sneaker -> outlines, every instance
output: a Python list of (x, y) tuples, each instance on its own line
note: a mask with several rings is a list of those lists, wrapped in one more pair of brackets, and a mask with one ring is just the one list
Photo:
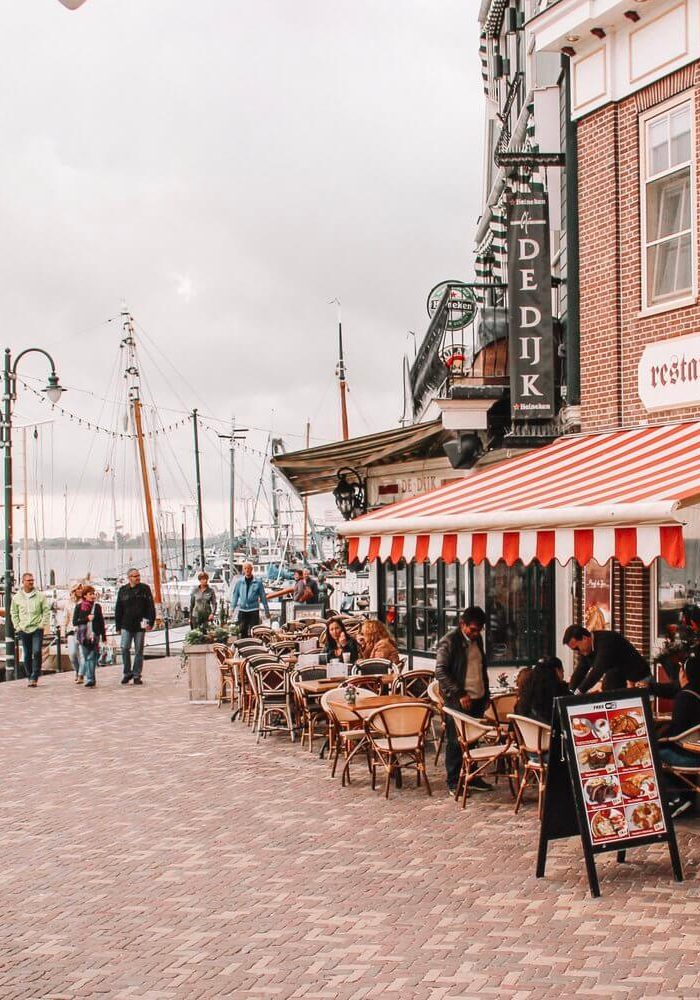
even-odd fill
[(76, 683), (81, 685), (85, 683), (85, 681), (84, 676), (78, 676), (76, 679)]
[(687, 799), (672, 800), (669, 804), (672, 818), (676, 818), (692, 808), (692, 800), (685, 798)]
[(487, 792), (492, 791), (494, 786), (478, 776), (469, 781), (468, 786), (470, 790)]
[(454, 787), (448, 786), (448, 795), (451, 797), (456, 798), (457, 791), (456, 787)]
[(131, 681), (133, 677), (133, 673), (127, 673), (122, 676), (121, 683), (123, 685), (127, 684)]
[(28, 687), (34, 688), (38, 686), (38, 682), (35, 680), (31, 680), (31, 678), (28, 682)]
[(134, 685), (141, 685), (144, 683), (143, 682), (140, 676), (134, 676), (133, 681)]
[(86, 681), (84, 685), (85, 688), (91, 687), (95, 687), (96, 683), (93, 681)]

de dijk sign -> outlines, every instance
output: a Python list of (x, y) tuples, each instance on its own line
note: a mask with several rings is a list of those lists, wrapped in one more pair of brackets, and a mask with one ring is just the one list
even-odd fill
[(532, 420), (551, 419), (555, 414), (553, 329), (551, 299), (551, 271), (549, 241), (549, 225), (546, 198), (517, 198), (511, 205), (508, 215), (508, 239), (509, 357), (512, 417), (517, 420)]

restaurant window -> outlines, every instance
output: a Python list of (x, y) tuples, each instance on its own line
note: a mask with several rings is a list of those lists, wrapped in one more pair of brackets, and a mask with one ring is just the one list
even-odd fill
[(526, 566), (519, 562), (510, 567), (502, 560), (493, 566), (486, 564), (484, 574), (487, 649), (490, 665), (530, 665), (540, 657), (554, 654), (554, 565), (543, 567), (536, 562)]
[(396, 568), (389, 562), (382, 564), (379, 573), (379, 606), (380, 616), (394, 636), (400, 651), (433, 656), (439, 640), (449, 629), (456, 627), (459, 613), (468, 604), (467, 595), (469, 569), (458, 564), (445, 564), (441, 559), (432, 565), (428, 562), (408, 565), (402, 561)]
[(700, 539), (685, 538), (685, 567), (673, 570), (662, 558), (657, 561), (657, 596), (658, 600), (657, 635), (664, 638), (667, 634), (668, 625), (679, 624), (681, 610), (686, 603), (700, 605)]
[(642, 119), (642, 199), (643, 307), (650, 308), (674, 305), (694, 294), (695, 253), (693, 236), (694, 220), (693, 149), (692, 101), (687, 99)]
[(407, 569), (406, 564), (403, 560), (396, 566), (389, 562), (382, 564), (379, 575), (380, 617), (394, 636), (398, 647), (404, 649), (408, 646), (408, 610)]

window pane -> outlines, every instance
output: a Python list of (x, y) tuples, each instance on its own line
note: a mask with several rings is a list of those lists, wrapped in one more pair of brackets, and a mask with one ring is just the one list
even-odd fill
[(426, 648), (430, 651), (435, 651), (440, 636), (439, 636), (438, 613), (436, 609), (432, 609), (427, 612), (427, 630), (428, 634), (427, 639), (427, 644)]
[(455, 607), (457, 603), (457, 588), (458, 564), (453, 563), (445, 565), (445, 607)]
[(665, 636), (668, 625), (678, 623), (681, 609), (685, 603), (700, 605), (700, 539), (686, 539), (685, 544), (686, 566), (681, 569), (671, 569), (662, 558), (658, 560), (658, 624), (657, 635)]
[(395, 572), (392, 564), (385, 564), (384, 568), (385, 578), (385, 604), (393, 604), (396, 598), (395, 593)]
[(420, 563), (415, 563), (413, 566), (413, 580), (414, 602), (416, 604), (420, 604), (424, 603), (424, 564)]
[(398, 604), (405, 605), (407, 602), (407, 570), (406, 563), (402, 561), (398, 566), (396, 570), (396, 600)]
[(670, 236), (690, 228), (690, 173), (689, 169), (661, 180), (650, 183), (647, 187), (647, 242)]
[(436, 608), (438, 604), (438, 563), (431, 565), (426, 563), (426, 602), (429, 607)]
[(671, 166), (687, 162), (691, 159), (690, 105), (686, 104), (674, 110), (670, 116), (670, 131), (671, 141), (670, 154)]
[(413, 607), (413, 649), (420, 651), (424, 651), (426, 647), (425, 644), (426, 618), (426, 609), (423, 607)]
[(668, 117), (664, 115), (651, 121), (648, 125), (647, 135), (648, 157), (648, 175), (652, 176), (668, 168), (669, 164), (668, 141)]
[(647, 256), (648, 280), (651, 293), (649, 297), (650, 305), (692, 290), (691, 273), (691, 250), (690, 235), (682, 237), (670, 240), (649, 248)]
[(396, 608), (395, 615), (395, 620), (393, 624), (393, 630), (397, 645), (400, 649), (404, 650), (408, 648), (407, 619), (407, 612), (405, 608)]

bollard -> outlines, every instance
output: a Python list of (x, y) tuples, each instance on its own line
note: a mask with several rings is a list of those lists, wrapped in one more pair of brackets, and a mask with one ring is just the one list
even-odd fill
[(61, 639), (61, 631), (60, 626), (57, 625), (55, 630), (56, 650), (56, 672), (60, 673), (62, 669)]
[(169, 620), (169, 616), (167, 611), (164, 618), (165, 634), (165, 656), (168, 657), (170, 656), (170, 649)]

